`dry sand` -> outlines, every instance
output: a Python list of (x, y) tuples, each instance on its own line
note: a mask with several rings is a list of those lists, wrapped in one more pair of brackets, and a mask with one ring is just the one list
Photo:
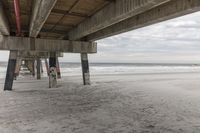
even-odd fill
[[(83, 86), (81, 82), (81, 76), (65, 77), (61, 80), (58, 81), (59, 87), (57, 88), (49, 89), (47, 78), (38, 81), (28, 76), (26, 79), (18, 79), (14, 84), (14, 90), (11, 92), (7, 92), (0, 91), (0, 133), (185, 133), (200, 133), (200, 73), (183, 73), (181, 74), (170, 74), (126, 75), (106, 75), (92, 76), (92, 86)], [(4, 80), (0, 80), (0, 87), (2, 91), (3, 85)]]

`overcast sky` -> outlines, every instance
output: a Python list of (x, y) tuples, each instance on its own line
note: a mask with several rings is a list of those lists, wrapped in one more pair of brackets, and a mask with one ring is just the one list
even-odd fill
[[(190, 63), (200, 63), (200, 12), (192, 14), (171, 20), (160, 23), (139, 29), (122, 34), (108, 38), (98, 41), (98, 53), (96, 54), (89, 55), (90, 62), (149, 62), (155, 62)], [(61, 61), (78, 62), (80, 61), (80, 54), (65, 54), (65, 57), (61, 59)], [(8, 52), (0, 51), (0, 60), (7, 61), (8, 56)]]

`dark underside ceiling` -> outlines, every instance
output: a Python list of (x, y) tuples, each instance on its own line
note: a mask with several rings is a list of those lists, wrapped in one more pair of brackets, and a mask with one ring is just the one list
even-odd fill
[[(111, 2), (111, 0), (57, 0), (57, 2), (51, 12), (48, 18), (43, 26), (39, 35), (42, 38), (55, 38), (59, 39), (64, 37), (68, 31), (75, 27), (80, 23), (94, 14), (99, 10), (103, 8), (103, 7)], [(29, 27), (31, 14), (32, 10), (33, 0), (20, 0), (20, 5), (21, 23), (22, 29), (24, 36), (27, 36), (29, 31)], [(2, 1), (4, 5), (11, 29), (13, 35), (16, 31), (16, 24), (15, 17), (13, 0), (2, 0)]]

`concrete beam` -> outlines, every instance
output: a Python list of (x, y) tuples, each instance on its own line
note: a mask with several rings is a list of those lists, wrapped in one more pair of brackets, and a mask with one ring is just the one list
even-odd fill
[(8, 20), (5, 14), (5, 10), (4, 10), (2, 2), (0, 0), (0, 34), (5, 35), (10, 35), (10, 30), (8, 22)]
[(32, 13), (32, 15), (30, 23), (29, 36), (32, 37), (37, 37), (37, 36), (42, 28), (50, 13), (57, 1), (58, 0), (34, 0), (33, 8)]
[[(43, 58), (49, 58), (50, 57), (50, 53), (48, 52), (40, 52), (26, 51), (19, 51), (18, 53), (18, 57), (25, 58), (34, 58), (38, 57)], [(56, 57), (63, 57), (64, 56), (63, 53), (59, 52), (56, 52)]]
[(132, 30), (143, 27), (153, 24), (163, 21), (171, 19), (191, 13), (195, 12), (200, 10), (200, 0), (171, 0), (171, 1), (161, 5), (157, 7), (140, 14), (125, 20), (97, 32), (88, 36), (87, 36), (86, 40), (88, 40), (92, 41), (115, 35), (118, 34)]
[(170, 0), (116, 0), (116, 1), (111, 3), (101, 10), (94, 15), (83, 22), (77, 26), (77, 28), (71, 30), (68, 35), (70, 41), (71, 40), (77, 40), (82, 38), (87, 35), (91, 34), (107, 27), (124, 20), (134, 16), (138, 14), (148, 10), (166, 2)]
[(28, 51), (47, 52), (56, 52), (75, 53), (96, 53), (97, 51), (97, 44), (94, 42), (75, 41), (61, 40), (42, 39), (34, 38), (18, 37), (4, 36), (0, 36), (0, 50), (13, 50), (24, 51)]

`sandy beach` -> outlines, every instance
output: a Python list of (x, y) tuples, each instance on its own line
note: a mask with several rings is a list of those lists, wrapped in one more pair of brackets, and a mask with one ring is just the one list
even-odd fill
[(48, 79), (44, 78), (38, 81), (30, 76), (18, 79), (14, 84), (14, 88), (13, 92), (3, 91), (4, 78), (0, 80), (1, 91), (0, 92), (0, 133), (200, 133), (200, 127), (200, 73), (184, 73), (172, 74), (158, 74), (112, 75), (91, 75), (92, 85), (90, 86), (83, 86), (82, 83), (81, 76), (74, 76), (64, 77), (60, 80), (58, 80), (58, 88), (48, 89)]

